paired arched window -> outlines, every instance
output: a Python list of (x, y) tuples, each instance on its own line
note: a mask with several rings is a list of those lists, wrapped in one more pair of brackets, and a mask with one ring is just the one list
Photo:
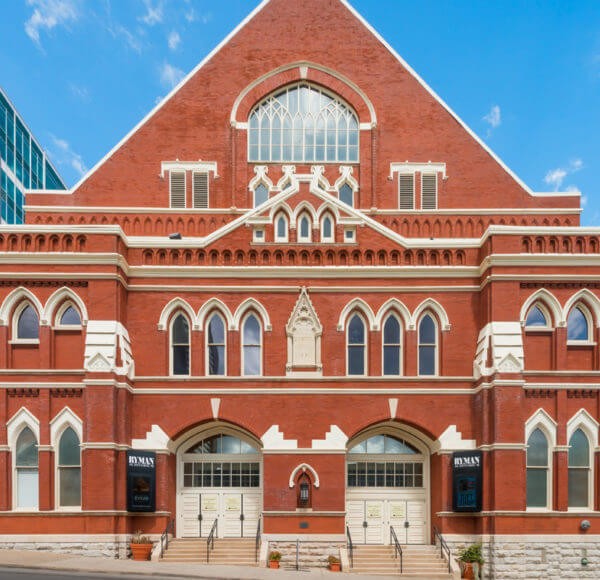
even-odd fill
[(262, 375), (262, 333), (260, 324), (257, 318), (254, 314), (249, 314), (244, 321), (242, 329), (242, 343), (243, 365), (243, 375), (247, 376), (258, 375)]
[(525, 325), (526, 328), (550, 328), (550, 319), (548, 314), (545, 309), (545, 308), (537, 304), (530, 308), (526, 318)]
[(590, 504), (591, 476), (591, 469), (590, 446), (589, 441), (582, 429), (577, 429), (569, 439), (568, 468), (568, 504), (569, 508), (588, 508)]
[(329, 214), (325, 214), (321, 220), (321, 242), (334, 242), (334, 223), (332, 218)]
[(527, 440), (526, 463), (526, 504), (528, 508), (547, 508), (549, 495), (549, 464), (548, 441), (541, 428), (535, 428)]
[(79, 438), (73, 428), (67, 427), (60, 438), (58, 448), (58, 460), (57, 464), (58, 476), (58, 503), (60, 507), (76, 507), (81, 505), (81, 462), (80, 443)]
[(567, 340), (577, 342), (587, 342), (591, 341), (591, 337), (592, 319), (587, 308), (580, 304), (571, 309), (567, 319)]
[(207, 375), (226, 375), (226, 329), (224, 320), (218, 313), (214, 313), (211, 317), (208, 324), (206, 338), (207, 364)]
[(297, 232), (299, 242), (312, 242), (312, 222), (309, 216), (305, 213), (302, 213), (298, 221)]
[(253, 109), (249, 116), (248, 133), (248, 155), (251, 162), (259, 161), (264, 162), (358, 162), (359, 129), (358, 118), (348, 105), (318, 87), (305, 83), (299, 83), (280, 90), (266, 98)]
[(402, 366), (401, 361), (401, 345), (402, 331), (400, 323), (396, 316), (392, 314), (387, 317), (383, 327), (383, 375), (400, 375)]
[(16, 442), (15, 455), (16, 487), (16, 507), (19, 509), (38, 509), (39, 501), (39, 476), (38, 443), (35, 435), (29, 427), (25, 427), (19, 435)]
[(35, 340), (39, 339), (39, 318), (36, 310), (30, 303), (25, 303), (23, 307), (17, 312), (16, 333), (16, 339), (21, 340)]
[(359, 314), (356, 313), (351, 316), (347, 332), (347, 375), (366, 375), (366, 330), (364, 321)]
[(171, 326), (171, 375), (190, 375), (190, 330), (188, 318), (183, 314), (177, 314), (173, 320)]
[(267, 186), (263, 183), (259, 183), (254, 190), (254, 207), (261, 205), (267, 201), (269, 197), (269, 192)]
[(281, 213), (276, 216), (275, 221), (275, 242), (288, 242), (288, 217), (283, 213)]
[(437, 374), (438, 359), (437, 344), (438, 340), (437, 331), (437, 325), (432, 315), (426, 313), (421, 319), (418, 326), (418, 374), (426, 376)]

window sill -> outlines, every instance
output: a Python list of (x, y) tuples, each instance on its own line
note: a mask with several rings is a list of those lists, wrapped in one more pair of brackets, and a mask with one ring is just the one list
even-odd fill
[(526, 333), (537, 334), (550, 334), (555, 330), (551, 327), (524, 327), (524, 329)]
[(80, 513), (82, 510), (81, 506), (70, 506), (68, 507), (58, 507), (54, 510), (61, 513)]
[(71, 332), (73, 333), (77, 332), (81, 332), (83, 328), (81, 325), (73, 325), (71, 326), (56, 326), (52, 327), (53, 332), (54, 331), (63, 332)]
[(14, 340), (9, 340), (9, 344), (14, 345), (39, 345), (41, 340), (37, 339), (12, 339)]
[(595, 347), (597, 343), (593, 341), (567, 341), (567, 347), (570, 348), (574, 347), (577, 348), (577, 347), (584, 348), (590, 348)]

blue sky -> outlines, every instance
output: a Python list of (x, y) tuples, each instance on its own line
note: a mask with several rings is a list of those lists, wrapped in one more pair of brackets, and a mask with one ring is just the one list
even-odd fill
[[(584, 208), (583, 225), (600, 225), (600, 0), (504, 0), (500, 1), (434, 0), (353, 0), (352, 4), (450, 106), (503, 159), (505, 163), (535, 191), (581, 190)], [(73, 185), (144, 117), (170, 89), (223, 39), (258, 3), (243, 0), (5, 0), (0, 5), (0, 83), (69, 185)]]

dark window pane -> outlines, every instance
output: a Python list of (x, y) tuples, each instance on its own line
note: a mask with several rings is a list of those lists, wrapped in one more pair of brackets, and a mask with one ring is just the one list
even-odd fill
[(390, 316), (386, 321), (384, 328), (384, 344), (396, 344), (400, 343), (400, 325), (398, 321), (394, 316)]
[(213, 345), (209, 347), (209, 375), (225, 375), (225, 362), (224, 358), (225, 352), (224, 346), (217, 346)]
[(527, 507), (546, 507), (547, 503), (547, 469), (527, 469), (527, 496), (526, 503)]
[(348, 338), (348, 342), (351, 344), (364, 344), (365, 336), (364, 323), (358, 315), (354, 315), (351, 320), (349, 325)]
[(435, 346), (419, 346), (419, 375), (435, 375)]
[(17, 337), (21, 339), (35, 339), (39, 338), (39, 322), (37, 314), (31, 305), (27, 305), (22, 311), (18, 319), (17, 332)]
[(310, 234), (310, 223), (307, 217), (303, 216), (301, 219), (300, 224), (300, 234), (301, 238), (305, 239), (309, 238)]
[(588, 340), (589, 335), (588, 328), (588, 323), (586, 318), (582, 311), (578, 308), (574, 308), (569, 314), (567, 324), (568, 340), (579, 340), (583, 341)]
[(66, 308), (61, 317), (60, 322), (61, 325), (81, 325), (81, 320), (79, 314), (76, 309), (71, 306)]
[(568, 507), (587, 507), (589, 499), (588, 488), (588, 469), (574, 469), (570, 468), (568, 471)]
[(261, 332), (260, 325), (257, 319), (254, 315), (251, 315), (246, 318), (244, 325), (243, 338), (245, 345), (256, 345), (260, 344), (261, 336)]
[(365, 368), (364, 361), (364, 346), (348, 346), (348, 375), (364, 375)]
[(189, 325), (188, 321), (186, 317), (182, 315), (178, 315), (173, 323), (172, 330), (172, 340), (173, 344), (189, 344)]
[(17, 440), (16, 447), (16, 467), (38, 467), (38, 456), (37, 441), (34, 434), (29, 427), (25, 427), (21, 432)]
[(81, 506), (81, 470), (78, 466), (74, 468), (59, 468), (60, 490), (60, 505), (65, 507), (70, 506)]
[(419, 327), (419, 344), (436, 344), (436, 330), (434, 321), (430, 315), (425, 315), (421, 321)]
[(173, 346), (173, 375), (189, 375), (189, 346)]
[(539, 307), (535, 306), (529, 310), (526, 320), (526, 327), (543, 327), (548, 326), (548, 324), (545, 316)]
[(395, 346), (384, 346), (384, 375), (400, 375), (400, 351), (399, 347)]
[(570, 467), (585, 467), (589, 466), (590, 459), (589, 454), (589, 443), (587, 438), (581, 429), (577, 429), (571, 437), (569, 441), (569, 454), (568, 458)]
[(332, 237), (332, 223), (330, 218), (326, 217), (323, 221), (323, 237), (328, 238)]
[(540, 429), (535, 429), (531, 434), (527, 442), (527, 466), (531, 467), (538, 466), (544, 467), (548, 465), (548, 443), (546, 438)]
[(256, 207), (267, 201), (268, 197), (268, 191), (265, 185), (261, 183), (256, 187), (254, 197), (254, 203), (255, 207)]
[(78, 437), (74, 430), (69, 426), (64, 432), (60, 439), (59, 446), (59, 454), (58, 461), (61, 466), (80, 466), (80, 442)]
[(218, 315), (214, 315), (211, 319), (209, 325), (208, 338), (209, 344), (224, 344), (225, 340), (225, 329), (223, 320)]
[(353, 192), (351, 187), (347, 184), (343, 184), (339, 191), (339, 199), (343, 202), (350, 206), (353, 206)]

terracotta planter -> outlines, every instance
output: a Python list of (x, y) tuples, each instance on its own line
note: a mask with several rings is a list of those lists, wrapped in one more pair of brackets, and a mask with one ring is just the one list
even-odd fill
[[(482, 571), (483, 565), (481, 564), (466, 562), (460, 562), (461, 568), (461, 577), (469, 580), (473, 580), (476, 578), (481, 578)], [(476, 570), (475, 569), (477, 566), (478, 576), (475, 575)]]
[(149, 560), (152, 551), (153, 545), (152, 543), (144, 544), (134, 544), (130, 544), (132, 555), (132, 560), (145, 561)]
[(269, 563), (269, 568), (276, 569), (278, 569), (280, 566), (280, 562), (276, 560), (270, 560)]
[(329, 566), (329, 570), (333, 572), (340, 572), (341, 570), (341, 563), (330, 563)]

